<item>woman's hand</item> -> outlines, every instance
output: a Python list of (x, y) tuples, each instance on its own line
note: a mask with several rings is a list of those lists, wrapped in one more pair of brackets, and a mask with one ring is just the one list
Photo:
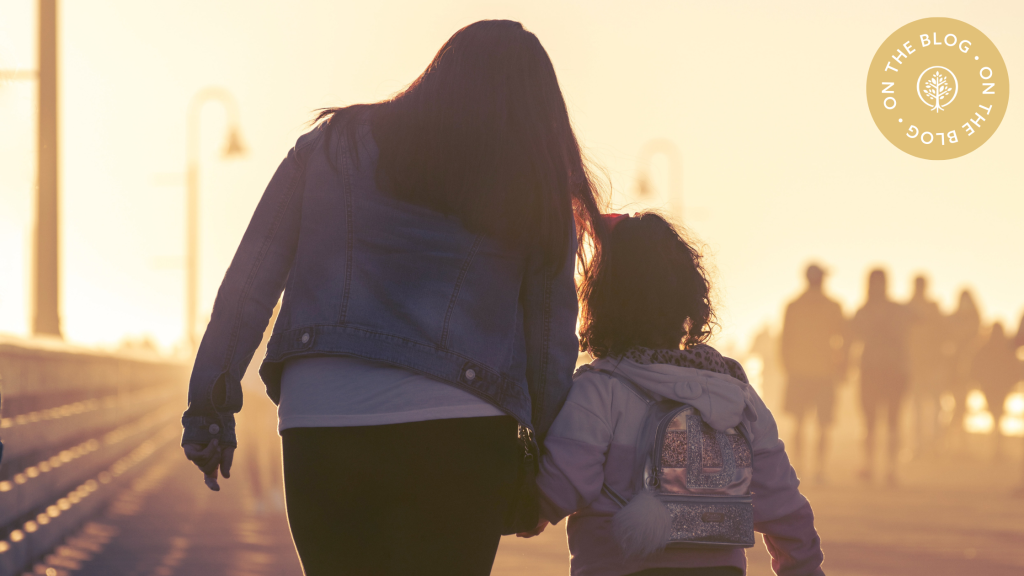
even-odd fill
[(234, 447), (220, 447), (217, 438), (206, 445), (191, 443), (183, 445), (185, 456), (197, 466), (204, 474), (204, 482), (211, 491), (220, 491), (218, 480), (218, 468), (225, 478), (230, 478), (230, 470), (233, 460)]
[(548, 520), (541, 519), (533, 530), (517, 533), (516, 536), (522, 538), (531, 538), (540, 534), (544, 531), (549, 524)]

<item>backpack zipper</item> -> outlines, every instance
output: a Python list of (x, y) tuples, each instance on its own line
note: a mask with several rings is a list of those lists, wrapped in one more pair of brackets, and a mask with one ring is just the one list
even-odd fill
[[(652, 477), (646, 481), (649, 488), (657, 487), (660, 483), (660, 477), (663, 471), (661, 464), (662, 450), (665, 436), (667, 432), (667, 425), (663, 427), (659, 425), (654, 444), (652, 448)], [(683, 405), (671, 411), (664, 417), (662, 421), (672, 422), (679, 414), (687, 409), (693, 409), (688, 405)]]

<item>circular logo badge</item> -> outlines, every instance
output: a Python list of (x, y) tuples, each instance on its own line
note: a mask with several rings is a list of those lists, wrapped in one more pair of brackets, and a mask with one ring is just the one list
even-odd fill
[(876, 125), (885, 137), (898, 148), (916, 157), (933, 160), (951, 159), (970, 153), (988, 140), (1000, 124), (1008, 105), (1009, 85), (1007, 70), (999, 51), (983, 33), (963, 21), (947, 18), (925, 18), (904, 26), (887, 38), (873, 58), (867, 77), (867, 95), (869, 108)]

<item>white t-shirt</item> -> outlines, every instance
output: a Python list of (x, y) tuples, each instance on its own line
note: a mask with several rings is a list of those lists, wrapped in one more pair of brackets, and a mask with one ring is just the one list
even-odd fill
[(506, 415), (503, 411), (485, 400), (452, 385), (393, 365), (347, 356), (324, 356), (294, 359), (285, 363), (281, 380), (281, 392), (278, 410), (279, 431), (299, 427), (341, 427), (381, 425), (441, 419)]

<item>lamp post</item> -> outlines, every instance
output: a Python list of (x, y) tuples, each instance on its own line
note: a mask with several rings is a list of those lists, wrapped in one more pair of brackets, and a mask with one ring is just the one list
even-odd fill
[(681, 155), (676, 145), (670, 140), (666, 138), (658, 138), (649, 141), (642, 146), (638, 159), (637, 182), (638, 194), (643, 197), (651, 193), (650, 173), (650, 164), (653, 157), (659, 154), (664, 155), (669, 163), (669, 195), (670, 215), (681, 217), (682, 213), (682, 164)]
[(59, 309), (59, 182), (58, 101), (57, 0), (39, 0), (38, 101), (39, 105), (37, 156), (38, 173), (37, 210), (35, 248), (35, 290), (33, 328), (34, 334), (61, 337)]
[(36, 80), (38, 105), (37, 124), (37, 183), (34, 249), (33, 299), (32, 334), (61, 338), (59, 306), (60, 285), (59, 268), (59, 179), (58, 82), (58, 11), (57, 0), (38, 0), (38, 55), (37, 70), (0, 70), (0, 82)]
[(186, 338), (194, 351), (197, 343), (196, 324), (198, 292), (198, 215), (200, 142), (199, 131), (202, 107), (209, 101), (219, 101), (227, 113), (227, 139), (221, 157), (232, 158), (244, 155), (245, 149), (241, 142), (239, 131), (239, 116), (237, 102), (227, 90), (219, 87), (208, 87), (201, 90), (193, 96), (187, 110), (186, 175), (186, 245), (185, 292)]

